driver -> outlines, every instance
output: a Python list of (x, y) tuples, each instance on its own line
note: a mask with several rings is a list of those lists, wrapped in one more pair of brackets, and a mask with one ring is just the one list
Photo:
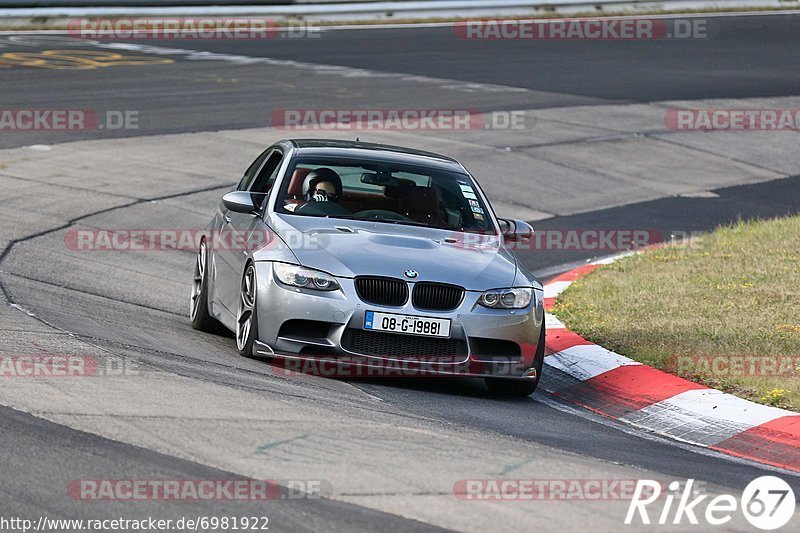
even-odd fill
[(312, 170), (305, 178), (303, 184), (302, 191), (304, 199), (308, 202), (335, 202), (342, 197), (342, 182), (340, 176), (330, 168), (323, 167)]

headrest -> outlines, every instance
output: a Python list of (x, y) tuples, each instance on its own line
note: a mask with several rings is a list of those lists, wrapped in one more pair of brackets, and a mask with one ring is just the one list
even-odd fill
[(300, 198), (303, 194), (302, 188), (303, 188), (304, 179), (312, 169), (302, 168), (297, 168), (293, 173), (288, 188), (287, 195), (291, 198)]

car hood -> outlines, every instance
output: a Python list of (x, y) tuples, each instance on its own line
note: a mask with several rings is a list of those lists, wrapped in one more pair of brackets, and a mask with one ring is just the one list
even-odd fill
[(352, 277), (365, 275), (403, 278), (406, 270), (415, 270), (418, 274), (413, 281), (436, 281), (460, 285), (469, 290), (483, 290), (512, 286), (517, 271), (515, 257), (502, 243), (500, 237), (472, 234), (413, 226), (375, 222), (288, 215), (273, 215), (268, 222), (289, 247), (302, 265), (324, 271), (339, 277)]

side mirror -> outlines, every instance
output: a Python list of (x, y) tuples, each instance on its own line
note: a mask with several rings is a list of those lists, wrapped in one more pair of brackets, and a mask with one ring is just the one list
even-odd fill
[(223, 196), (222, 200), (226, 208), (234, 212), (248, 214), (254, 213), (257, 209), (253, 202), (251, 193), (246, 191), (234, 191), (228, 193)]
[(500, 226), (505, 242), (524, 242), (529, 240), (532, 238), (534, 231), (531, 225), (526, 222), (519, 220), (499, 218)]

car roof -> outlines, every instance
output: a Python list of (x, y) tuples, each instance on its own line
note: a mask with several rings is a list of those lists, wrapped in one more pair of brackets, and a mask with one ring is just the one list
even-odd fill
[(459, 162), (452, 158), (435, 153), (403, 147), (383, 144), (357, 141), (322, 139), (290, 139), (286, 141), (292, 144), (301, 156), (324, 156), (343, 157), (421, 165), (463, 173), (464, 169)]

